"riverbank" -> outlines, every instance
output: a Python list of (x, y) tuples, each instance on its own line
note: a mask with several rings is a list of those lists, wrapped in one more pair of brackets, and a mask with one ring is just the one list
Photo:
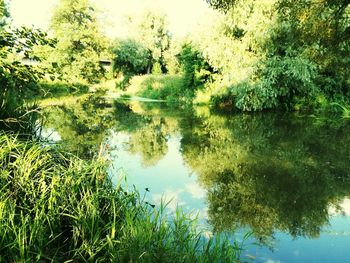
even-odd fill
[(107, 164), (103, 157), (105, 153), (101, 150), (99, 158), (89, 161), (84, 161), (70, 154), (57, 151), (51, 147), (40, 145), (34, 142), (22, 141), (17, 137), (5, 134), (0, 134), (0, 164), (1, 168), (0, 179), (0, 262), (66, 261), (115, 262), (239, 262), (240, 250), (226, 241), (222, 241), (212, 238), (206, 239), (196, 229), (194, 220), (179, 210), (169, 222), (165, 216), (164, 205), (155, 208), (144, 202), (137, 191), (125, 191), (121, 185), (113, 185), (106, 171)]

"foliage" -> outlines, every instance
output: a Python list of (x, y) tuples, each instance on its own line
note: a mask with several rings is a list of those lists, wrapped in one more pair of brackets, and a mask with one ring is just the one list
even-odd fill
[(162, 74), (161, 64), (158, 62), (157, 62), (153, 64), (152, 69), (152, 73), (153, 75), (157, 75)]
[(343, 119), (350, 119), (350, 109), (348, 105), (346, 105), (338, 103), (331, 103), (333, 104), (331, 105), (336, 107), (339, 112), (340, 110)]
[(119, 83), (119, 87), (123, 90), (127, 87), (132, 76), (146, 73), (150, 65), (151, 57), (148, 50), (140, 43), (132, 39), (123, 40), (117, 41), (112, 50), (114, 55), (113, 66), (113, 71), (123, 75), (122, 76), (123, 80)]
[(210, 4), (210, 6), (216, 9), (223, 10), (221, 11), (226, 11), (234, 7), (235, 5), (239, 0), (206, 0), (206, 2)]
[(147, 48), (151, 58), (150, 64), (148, 65), (148, 69), (147, 73), (151, 73), (151, 68), (157, 61), (161, 66), (162, 72), (166, 72), (165, 53), (169, 48), (171, 37), (168, 28), (168, 23), (166, 15), (156, 13), (151, 11), (146, 11), (139, 20), (133, 21), (135, 29), (135, 38)]
[[(278, 24), (284, 25), (288, 23), (288, 50), (296, 50), (303, 54), (318, 67), (318, 79), (317, 84), (323, 92), (332, 97), (336, 94), (348, 96), (349, 86), (346, 82), (348, 78), (350, 61), (347, 56), (350, 52), (350, 22), (349, 13), (350, 4), (348, 0), (317, 2), (319, 1), (311, 1), (300, 0), (296, 1), (278, 1), (277, 10), (279, 17)], [(285, 52), (286, 47), (279, 42), (286, 33), (277, 31), (279, 35), (279, 39), (274, 39), (275, 45), (278, 44), (283, 47), (277, 52)], [(331, 79), (333, 83), (329, 85)]]
[(206, 30), (194, 36), (193, 40), (200, 48), (211, 66), (218, 70), (218, 74), (213, 76), (215, 88), (211, 89), (212, 102), (216, 105), (248, 111), (254, 111), (266, 109), (274, 109), (282, 107), (289, 109), (300, 108), (300, 103), (309, 108), (314, 108), (319, 106), (312, 97), (323, 97), (330, 101), (347, 98), (349, 94), (349, 42), (350, 36), (349, 1), (309, 1), (305, 0), (291, 1), (266, 0), (262, 1), (248, 0), (209, 0), (210, 6), (225, 12), (219, 15), (211, 30), (206, 26), (201, 26)]
[(80, 83), (69, 83), (57, 81), (47, 81), (45, 82), (40, 82), (40, 89), (34, 94), (32, 94), (32, 97), (35, 96), (39, 98), (57, 97), (65, 95), (74, 95), (79, 94), (86, 93), (89, 91), (89, 87), (87, 85)]
[(191, 43), (185, 43), (182, 47), (181, 51), (177, 56), (183, 72), (184, 81), (184, 85), (190, 89), (196, 89), (199, 87), (203, 87), (204, 83), (205, 83), (211, 80), (211, 76), (213, 73), (213, 69), (205, 59), (200, 51)]
[[(252, 83), (242, 83), (236, 87), (236, 91), (235, 106), (240, 109), (248, 111), (256, 110), (277, 108), (282, 106), (287, 109), (290, 109), (299, 98), (308, 98), (312, 99), (316, 93), (316, 87), (313, 79), (316, 77), (315, 66), (305, 59), (298, 57), (286, 57), (282, 58), (275, 56), (262, 63), (262, 69), (258, 68), (258, 74), (262, 79)], [(278, 85), (278, 89), (274, 88)]]
[(10, 16), (7, 4), (5, 0), (0, 0), (0, 30), (1, 30), (8, 24), (8, 20)]
[(98, 63), (106, 46), (104, 39), (99, 30), (95, 10), (88, 0), (75, 0), (71, 1), (65, 0), (60, 0), (59, 4), (56, 8), (53, 16), (51, 26), (58, 41), (56, 48), (52, 54), (51, 61), (57, 63), (57, 69), (63, 77), (74, 82), (85, 80), (91, 83), (99, 81), (104, 73), (104, 68)]
[(150, 58), (147, 49), (143, 45), (136, 41), (131, 39), (123, 40), (117, 42), (113, 48), (114, 60), (113, 67), (114, 71), (120, 72), (125, 75), (129, 74), (134, 75), (146, 73)]
[(192, 100), (193, 96), (193, 91), (189, 90), (184, 84), (182, 76), (178, 75), (147, 75), (143, 76), (137, 76), (132, 79), (129, 86), (127, 90), (128, 93), (151, 99), (164, 100), (173, 105), (179, 105), (190, 104)]
[[(41, 31), (28, 28), (12, 29), (8, 23), (0, 28), (0, 125), (2, 129), (28, 130), (33, 128), (31, 123), (34, 116), (28, 112), (31, 108), (24, 100), (26, 95), (30, 92), (36, 92), (39, 88), (37, 82), (42, 78), (43, 73), (39, 68), (23, 65), (20, 61), (23, 57), (32, 58), (33, 54), (32, 52), (34, 47), (40, 45), (52, 44), (45, 33)], [(3, 11), (3, 16), (7, 16), (6, 11)], [(3, 8), (3, 2), (1, 2)]]
[(126, 192), (118, 184), (115, 188), (106, 172), (106, 164), (99, 159), (87, 163), (73, 156), (67, 155), (41, 145), (20, 141), (16, 138), (2, 134), (0, 138), (0, 168), (0, 262), (76, 261), (111, 262), (158, 262), (239, 262), (240, 248), (230, 246), (229, 242), (216, 239), (205, 240), (195, 229), (195, 222), (186, 215), (178, 211), (170, 224), (164, 213), (163, 204), (157, 209), (153, 209), (141, 199), (137, 192)]
[[(198, 174), (201, 185), (208, 191), (209, 217), (210, 222), (217, 231), (221, 231), (241, 227), (249, 227), (257, 238), (263, 240), (273, 237), (276, 231), (286, 232), (293, 236), (318, 237), (322, 228), (329, 223), (330, 213), (328, 207), (335, 206), (347, 196), (350, 181), (347, 164), (349, 159), (347, 153), (348, 149), (339, 148), (339, 144), (345, 145), (349, 143), (347, 124), (330, 128), (328, 123), (319, 122), (306, 117), (278, 114), (265, 113), (252, 115), (238, 114), (229, 116), (210, 114), (197, 116), (197, 118), (184, 121), (181, 125), (182, 129), (181, 151), (187, 164)], [(269, 162), (265, 160), (269, 155)]]
[(179, 74), (181, 70), (179, 62), (177, 57), (180, 52), (181, 48), (182, 48), (183, 42), (181, 39), (172, 38), (170, 44), (169, 49), (164, 52), (164, 58), (166, 66), (166, 72), (171, 75)]

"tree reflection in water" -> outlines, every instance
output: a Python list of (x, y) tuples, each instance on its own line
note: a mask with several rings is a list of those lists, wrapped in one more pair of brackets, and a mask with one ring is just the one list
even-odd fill
[(230, 115), (214, 114), (200, 108), (196, 110), (177, 111), (160, 108), (156, 105), (144, 107), (121, 102), (110, 105), (101, 96), (84, 99), (75, 105), (52, 108), (48, 111), (47, 127), (57, 130), (69, 150), (87, 158), (91, 156), (106, 139), (110, 130), (127, 133), (129, 137), (128, 152), (140, 155), (144, 166), (155, 166), (168, 152), (168, 138), (179, 133), (181, 138), (181, 153), (186, 163), (198, 176), (199, 183), (207, 190), (208, 218), (215, 231), (229, 230), (244, 227), (250, 228), (257, 237), (262, 240), (272, 237), (277, 230), (288, 233), (293, 237), (318, 237), (323, 227), (327, 226), (330, 216), (329, 207), (338, 205), (350, 192), (349, 166), (350, 162), (350, 144), (349, 129), (348, 125), (333, 126), (329, 123), (292, 114), (267, 113), (250, 115)]
[(313, 120), (290, 115), (272, 114), (264, 114), (255, 115), (237, 115), (229, 117), (214, 115), (202, 117), (199, 125), (187, 131), (183, 146), (183, 153), (187, 162), (199, 175), (199, 181), (208, 191), (209, 221), (216, 231), (220, 231), (242, 227), (249, 227), (258, 238), (272, 237), (276, 230), (286, 232), (295, 237), (301, 236), (313, 238), (319, 236), (322, 227), (326, 226), (329, 221), (329, 206), (337, 204), (350, 193), (349, 166), (349, 128), (344, 126), (340, 129), (330, 128), (320, 124), (315, 124)]

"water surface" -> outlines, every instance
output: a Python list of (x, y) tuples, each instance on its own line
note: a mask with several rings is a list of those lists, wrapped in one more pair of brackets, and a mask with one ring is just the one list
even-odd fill
[[(253, 238), (247, 241), (247, 250), (244, 254), (256, 262), (350, 262), (350, 177), (350, 125), (342, 121), (290, 113), (226, 114), (212, 113), (206, 106), (193, 109), (171, 109), (160, 103), (143, 103), (135, 101), (106, 102), (103, 97), (89, 96), (72, 105), (61, 105), (44, 109), (47, 116), (43, 132), (62, 147), (87, 159), (99, 153), (101, 144), (111, 159), (110, 173), (116, 181), (125, 173), (129, 187), (135, 185), (151, 204), (158, 205), (163, 200), (172, 200), (167, 209), (174, 212), (177, 206), (198, 216), (200, 224), (209, 233), (231, 233), (239, 241), (246, 232), (253, 232)], [(259, 246), (249, 244), (256, 241)]]

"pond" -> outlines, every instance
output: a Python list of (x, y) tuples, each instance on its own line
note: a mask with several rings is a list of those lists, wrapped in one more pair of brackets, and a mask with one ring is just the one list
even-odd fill
[(43, 110), (46, 116), (42, 132), (43, 136), (67, 150), (87, 159), (101, 152), (107, 154), (110, 159), (111, 166), (109, 171), (116, 184), (123, 175), (129, 187), (135, 186), (151, 205), (159, 205), (161, 201), (169, 201), (168, 210), (175, 211), (177, 206), (198, 216), (199, 225), (205, 229), (208, 235), (220, 233), (230, 235), (241, 241), (245, 233), (252, 232), (252, 237), (247, 240), (244, 255), (249, 262), (349, 262), (350, 225), (350, 126), (347, 122), (292, 113), (226, 114), (211, 112), (207, 107), (198, 107), (191, 109), (171, 109), (160, 103), (132, 101), (108, 101), (102, 96), (90, 95), (77, 99), (74, 103), (48, 107)]

